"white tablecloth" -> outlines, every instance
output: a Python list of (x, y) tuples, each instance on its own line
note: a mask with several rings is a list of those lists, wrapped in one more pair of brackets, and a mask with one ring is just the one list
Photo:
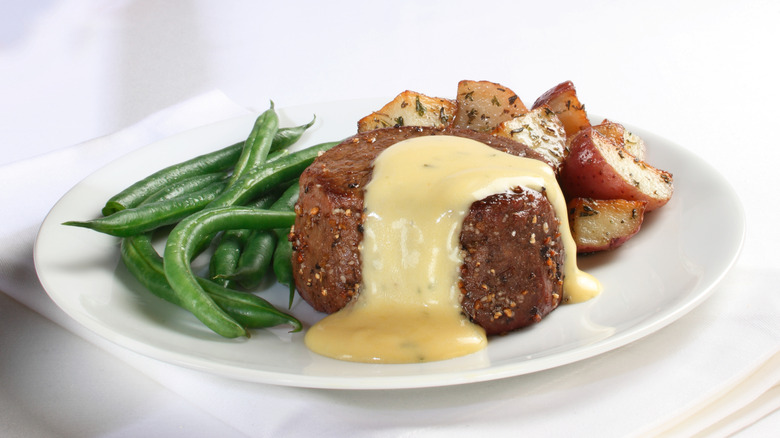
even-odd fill
[[(386, 5), (344, 1), (319, 4), (244, 2), (71, 1), (4, 4), (0, 16), (0, 188), (0, 414), (0, 436), (457, 436), (477, 433), (534, 434), (541, 436), (625, 436), (647, 434), (771, 436), (780, 428), (780, 318), (777, 209), (770, 192), (777, 141), (772, 133), (778, 111), (776, 50), (780, 4), (757, 1), (728, 4), (664, 1), (641, 6), (609, 2), (545, 4), (513, 2), (393, 2)], [(265, 108), (269, 99), (281, 106), (373, 96), (392, 96), (405, 88), (440, 96), (452, 95), (458, 79), (489, 79), (512, 87), (528, 103), (555, 83), (572, 79), (589, 111), (651, 130), (691, 150), (726, 176), (742, 196), (749, 230), (740, 260), (706, 302), (675, 323), (626, 347), (577, 363), (529, 375), (485, 383), (442, 388), (390, 391), (327, 391), (243, 383), (155, 361), (116, 346), (82, 328), (55, 306), (39, 285), (32, 263), (32, 244), (41, 221), (57, 199), (82, 178), (112, 160), (153, 141), (196, 126)]]

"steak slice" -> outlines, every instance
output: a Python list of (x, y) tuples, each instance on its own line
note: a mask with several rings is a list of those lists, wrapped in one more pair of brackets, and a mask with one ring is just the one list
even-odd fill
[[(371, 177), (373, 162), (380, 152), (398, 142), (411, 138), (429, 135), (451, 135), (474, 139), (503, 152), (546, 161), (540, 155), (524, 145), (508, 139), (470, 130), (406, 126), (380, 129), (357, 134), (321, 155), (302, 174), (300, 180), (300, 196), (295, 208), (296, 220), (290, 239), (293, 245), (293, 267), (295, 286), (302, 298), (318, 311), (332, 313), (342, 308), (358, 294), (362, 278), (359, 249), (362, 238), (363, 210), (363, 190)], [(503, 274), (503, 278), (533, 277), (534, 281), (507, 283), (520, 288), (503, 293), (515, 296), (514, 303), (523, 305), (512, 318), (494, 318), (498, 310), (506, 316), (505, 305), (510, 306), (509, 302), (494, 300), (492, 306), (475, 304), (488, 301), (481, 292), (486, 261), (476, 256), (470, 257), (463, 267), (464, 312), (490, 334), (503, 333), (533, 322), (550, 311), (554, 295), (561, 296), (561, 281), (540, 281), (544, 278), (559, 278), (559, 262), (563, 256), (559, 238), (547, 245), (559, 252), (551, 266), (534, 258), (525, 263), (525, 248), (513, 253), (520, 246), (509, 246), (500, 266), (518, 266)], [(539, 194), (537, 200), (529, 189), (492, 200), (493, 210), (483, 208), (479, 221), (491, 220), (485, 215), (512, 213), (516, 208), (537, 209), (545, 205), (553, 211), (545, 197)], [(461, 236), (461, 242), (478, 242), (466, 230)], [(548, 220), (548, 226), (557, 231), (557, 221)], [(519, 224), (512, 223), (525, 235), (531, 234)], [(537, 216), (548, 215), (553, 213), (539, 211)], [(532, 318), (521, 318), (526, 314), (533, 314)], [(475, 221), (474, 233), (480, 232)], [(475, 214), (473, 205), (468, 217)], [(532, 251), (541, 252), (537, 245)], [(495, 241), (502, 246), (504, 241)], [(533, 287), (534, 293), (527, 292)]]
[(473, 203), (464, 220), (460, 237), (463, 259), (459, 286), (462, 294), (461, 303), (463, 311), (470, 319), (481, 326), (490, 334), (502, 334), (537, 322), (559, 305), (562, 295), (564, 253), (559, 231), (559, 222), (552, 206), (545, 196), (537, 191), (523, 188), (516, 188), (514, 192), (493, 195)]

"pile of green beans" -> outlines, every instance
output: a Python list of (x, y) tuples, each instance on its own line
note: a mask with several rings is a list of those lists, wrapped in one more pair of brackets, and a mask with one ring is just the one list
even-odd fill
[[(120, 238), (121, 259), (128, 270), (149, 292), (164, 300), (186, 309), (213, 331), (227, 338), (249, 336), (249, 329), (289, 325), (294, 333), (303, 327), (299, 320), (274, 306), (254, 293), (272, 271), (278, 281), (290, 287), (290, 306), (293, 298), (291, 249), (287, 236), (295, 217), (293, 210), (299, 191), (297, 179), (318, 155), (340, 142), (327, 142), (294, 152), (288, 150), (314, 122), (292, 127), (279, 127), (279, 119), (272, 102), (270, 107), (257, 118), (246, 140), (162, 169), (131, 185), (105, 202), (99, 218), (82, 221), (67, 221), (64, 225), (87, 228)], [(213, 246), (208, 276), (200, 276), (192, 270), (192, 260), (209, 246)], [(165, 239), (165, 251), (161, 256), (153, 245), (153, 239), (162, 234)]]

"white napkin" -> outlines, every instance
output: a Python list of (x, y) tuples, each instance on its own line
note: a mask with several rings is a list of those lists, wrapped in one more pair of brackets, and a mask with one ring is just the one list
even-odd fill
[[(23, 273), (32, 270), (32, 246), (39, 227), (49, 210), (70, 188), (91, 173), (114, 160), (140, 147), (183, 131), (221, 120), (251, 113), (248, 109), (238, 106), (220, 91), (212, 91), (180, 103), (145, 118), (134, 125), (114, 134), (0, 167), (0, 225), (0, 252), (0, 289), (55, 321), (66, 316), (56, 308), (42, 289), (35, 276), (16, 279)], [(35, 287), (37, 293), (28, 293), (30, 287)]]
[(669, 434), (683, 437), (705, 432), (711, 436), (724, 436), (739, 430), (779, 408), (780, 327), (774, 319), (780, 306), (780, 297), (754, 285), (771, 283), (770, 274), (737, 265), (710, 299), (676, 323), (626, 347), (581, 362), (533, 374), (491, 382), (440, 388), (388, 391), (339, 391), (281, 387), (236, 381), (147, 359), (98, 337), (70, 319), (52, 303), (39, 284), (33, 268), (32, 245), (38, 229), (49, 208), (75, 183), (105, 164), (127, 152), (185, 129), (250, 112), (233, 104), (220, 92), (212, 92), (159, 112), (118, 133), (0, 168), (0, 225), (0, 290), (65, 328), (99, 346), (247, 436), (456, 436), (498, 434), (549, 436), (617, 436)]

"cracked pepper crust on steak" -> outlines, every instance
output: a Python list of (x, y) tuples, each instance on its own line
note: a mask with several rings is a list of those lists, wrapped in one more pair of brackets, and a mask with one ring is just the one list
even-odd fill
[[(402, 140), (427, 135), (452, 135), (474, 139), (494, 148), (514, 155), (545, 160), (526, 146), (509, 139), (468, 130), (408, 126), (380, 129), (355, 135), (318, 157), (300, 177), (300, 196), (295, 208), (296, 218), (290, 237), (293, 247), (294, 284), (302, 298), (318, 311), (332, 313), (340, 309), (358, 295), (362, 277), (359, 250), (362, 234), (363, 212), (363, 189), (371, 177), (373, 161), (381, 151)], [(501, 334), (535, 323), (558, 306), (562, 296), (563, 248), (553, 207), (544, 195), (532, 190), (518, 188), (510, 193), (493, 195), (472, 204), (463, 224), (460, 241), (464, 259), (459, 285), (462, 295), (462, 310), (471, 320), (485, 329), (488, 334)]]

